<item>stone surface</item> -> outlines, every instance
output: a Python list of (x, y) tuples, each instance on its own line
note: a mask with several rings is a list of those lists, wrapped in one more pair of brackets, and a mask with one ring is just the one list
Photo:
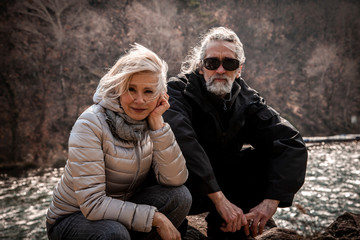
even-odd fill
[(257, 237), (256, 236), (256, 240), (301, 240), (305, 239), (304, 237), (296, 233), (296, 231), (282, 228), (275, 227), (266, 231), (261, 235)]
[(360, 238), (360, 214), (357, 214), (346, 212), (344, 214), (340, 216), (328, 227), (322, 232), (316, 235), (311, 239), (314, 240), (318, 240), (325, 239), (330, 240), (334, 239), (349, 240), (359, 240)]
[(206, 240), (207, 238), (208, 237), (197, 229), (189, 225), (187, 231), (186, 236), (182, 239), (185, 240)]
[[(360, 214), (346, 212), (340, 216), (330, 225), (321, 232), (316, 234), (313, 236), (305, 236), (299, 235), (296, 231), (277, 227), (274, 227), (267, 230), (261, 235), (255, 238), (257, 240), (303, 240), (307, 239), (312, 240), (360, 240)], [(205, 219), (206, 214), (202, 214), (200, 215), (188, 216), (189, 224), (186, 237), (185, 236), (184, 240), (207, 240), (206, 229), (207, 227)]]

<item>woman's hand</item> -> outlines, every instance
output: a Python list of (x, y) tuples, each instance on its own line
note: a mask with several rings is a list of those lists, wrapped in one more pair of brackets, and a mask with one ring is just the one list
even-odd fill
[(164, 122), (162, 116), (164, 112), (168, 109), (169, 109), (170, 105), (168, 102), (169, 97), (168, 94), (164, 93), (166, 94), (160, 96), (158, 100), (157, 104), (154, 110), (149, 114), (148, 118), (148, 122), (151, 130), (155, 131), (163, 127), (164, 126)]
[(181, 235), (174, 225), (172, 223), (165, 215), (160, 212), (155, 212), (153, 220), (152, 226), (155, 227), (157, 232), (161, 238), (161, 239), (166, 240), (181, 240)]

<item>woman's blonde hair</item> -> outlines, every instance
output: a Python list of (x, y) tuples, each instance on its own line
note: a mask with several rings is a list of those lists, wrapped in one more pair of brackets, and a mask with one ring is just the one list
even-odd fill
[(118, 99), (122, 94), (128, 90), (129, 84), (131, 79), (134, 74), (139, 73), (153, 73), (158, 79), (154, 96), (158, 96), (166, 92), (166, 82), (168, 66), (166, 62), (158, 57), (154, 52), (143, 46), (139, 44), (135, 43), (127, 53), (118, 59), (114, 66), (104, 75), (100, 81), (98, 88), (98, 94), (103, 98), (114, 99)]

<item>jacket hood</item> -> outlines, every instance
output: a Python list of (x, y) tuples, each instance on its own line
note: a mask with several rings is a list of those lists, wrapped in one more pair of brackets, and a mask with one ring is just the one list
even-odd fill
[(120, 100), (118, 99), (114, 99), (104, 98), (100, 93), (100, 86), (99, 84), (94, 95), (93, 96), (93, 101), (95, 104), (99, 104), (101, 106), (114, 112), (119, 112), (123, 113), (124, 112), (120, 104)]

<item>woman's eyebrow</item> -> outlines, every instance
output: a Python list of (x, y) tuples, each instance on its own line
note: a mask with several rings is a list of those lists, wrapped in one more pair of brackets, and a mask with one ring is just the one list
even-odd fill
[(155, 86), (145, 86), (144, 89), (149, 90), (154, 90), (155, 88)]

